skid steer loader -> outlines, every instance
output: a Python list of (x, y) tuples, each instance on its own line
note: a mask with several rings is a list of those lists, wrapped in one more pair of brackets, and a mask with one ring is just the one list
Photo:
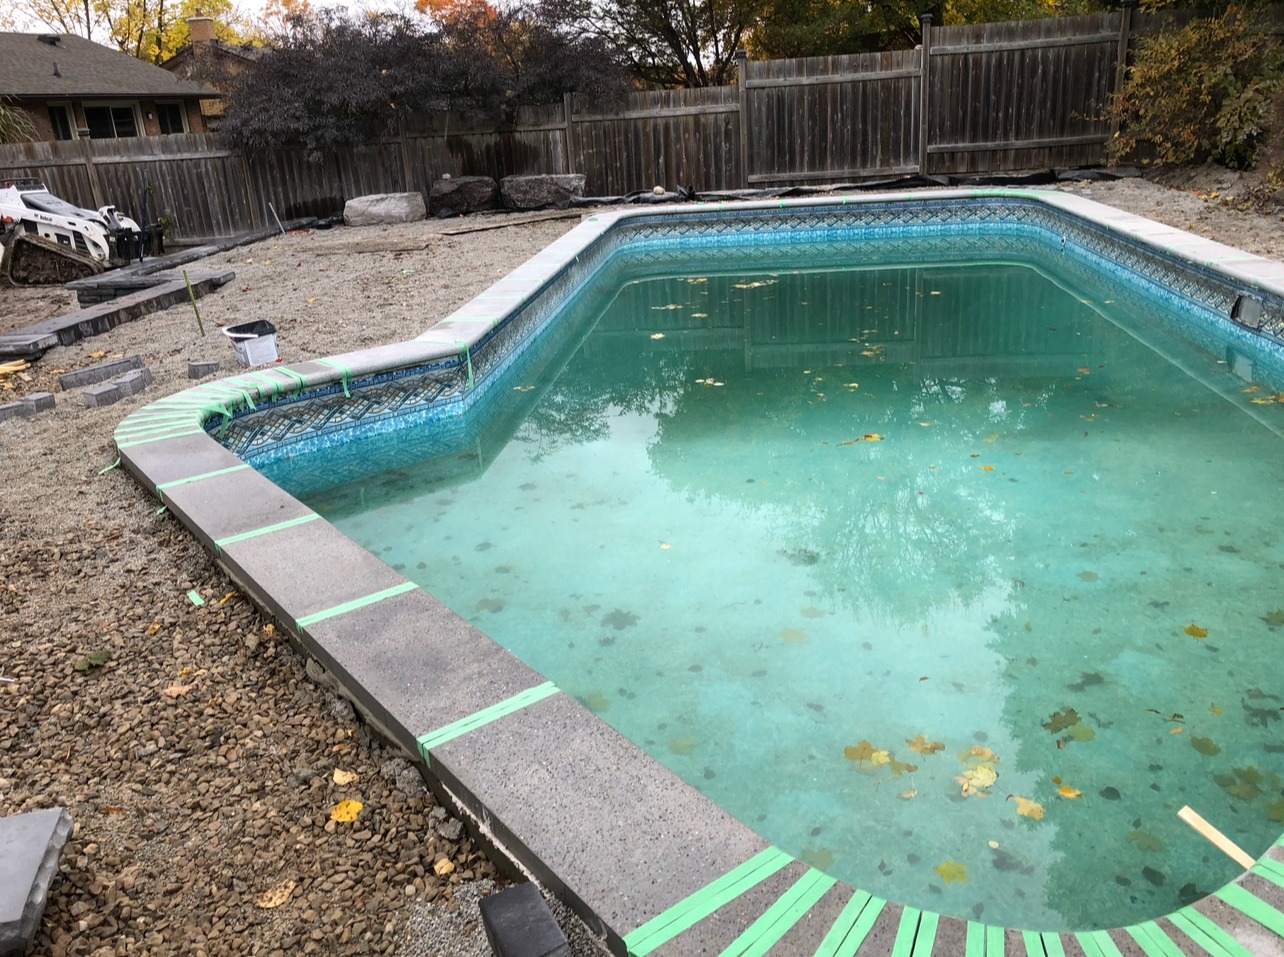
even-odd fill
[(31, 285), (63, 283), (90, 276), (141, 257), (141, 233), (136, 222), (107, 205), (96, 211), (79, 208), (52, 195), (43, 184), (33, 179), (0, 179), (0, 244), (4, 246), (0, 264), (0, 277), (16, 285)]

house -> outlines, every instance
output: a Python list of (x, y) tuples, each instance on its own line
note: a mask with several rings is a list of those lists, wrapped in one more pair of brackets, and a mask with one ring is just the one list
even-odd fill
[[(231, 44), (216, 39), (216, 22), (198, 9), (195, 16), (187, 18), (190, 41), (159, 66), (186, 80), (205, 84), (225, 93), (228, 80), (254, 65), (266, 48), (252, 44)], [(201, 109), (208, 127), (214, 128), (223, 112), (223, 102), (213, 98), (201, 100)]]
[(82, 137), (117, 138), (207, 131), (199, 103), (202, 98), (217, 97), (217, 92), (128, 55), (75, 35), (0, 32), (0, 95), (29, 113), (39, 140), (69, 140)]

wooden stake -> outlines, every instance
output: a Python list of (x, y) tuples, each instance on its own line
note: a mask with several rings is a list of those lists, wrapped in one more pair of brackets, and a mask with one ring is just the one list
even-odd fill
[(1195, 831), (1208, 840), (1245, 870), (1249, 870), (1255, 865), (1256, 861), (1205, 819), (1188, 806), (1184, 806), (1178, 813), (1179, 818), (1192, 827)]

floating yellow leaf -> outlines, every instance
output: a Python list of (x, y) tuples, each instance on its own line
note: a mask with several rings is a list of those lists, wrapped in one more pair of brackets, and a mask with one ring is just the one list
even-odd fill
[(1207, 629), (1202, 628), (1193, 623), (1185, 628), (1184, 632), (1188, 635), (1196, 639), (1203, 639), (1207, 637), (1208, 633)]
[(1216, 706), (1210, 706), (1209, 711), (1214, 715), (1220, 715), (1223, 713), (1222, 709)]
[(980, 470), (987, 472), (994, 472), (996, 468), (992, 465), (981, 465)]
[(669, 742), (669, 749), (676, 754), (683, 755), (688, 755), (692, 754), (696, 746), (696, 742), (695, 738), (688, 734), (683, 734)]
[(256, 900), (255, 905), (262, 909), (273, 909), (279, 907), (289, 899), (296, 885), (295, 880), (287, 880), (276, 887), (264, 893)]
[(804, 632), (798, 629), (790, 628), (781, 629), (781, 636), (783, 640), (789, 643), (802, 643), (806, 641), (806, 636)]
[(1177, 727), (1170, 730), (1169, 733), (1171, 735), (1177, 735), (1183, 733), (1184, 728)]
[(1016, 802), (1018, 815), (1030, 818), (1034, 820), (1043, 820), (1045, 813), (1044, 806), (1039, 803), (1030, 799), (1013, 795), (1012, 799)]
[(917, 789), (912, 788), (898, 795), (899, 799), (908, 800), (913, 799), (918, 793)]
[(898, 761), (895, 758), (891, 758), (888, 766), (893, 777), (899, 777), (906, 773), (912, 773), (919, 770), (918, 766)]
[(661, 340), (665, 338), (665, 334), (656, 332), (649, 337), (653, 340)]
[(345, 800), (338, 803), (331, 811), (330, 820), (340, 823), (350, 823), (356, 820), (364, 806), (361, 802), (353, 800)]
[(1058, 789), (1058, 793), (1064, 798), (1068, 800), (1078, 800), (1082, 795), (1082, 791), (1071, 787), (1067, 785), (1063, 785)]
[(980, 765), (965, 772), (961, 775), (955, 777), (955, 781), (961, 785), (963, 797), (982, 795), (995, 783), (998, 774), (993, 768), (986, 765)]
[(1078, 742), (1085, 743), (1094, 739), (1095, 735), (1095, 730), (1088, 725), (1078, 724), (1069, 729), (1069, 736)]
[(803, 849), (800, 858), (812, 867), (822, 871), (830, 869), (834, 863), (834, 855), (832, 851), (826, 848), (815, 848), (809, 847)]
[(888, 751), (884, 750), (875, 750), (870, 757), (871, 763), (875, 766), (884, 766), (890, 764), (892, 759)]
[(455, 870), (455, 865), (450, 859), (442, 859), (435, 864), (433, 868), (434, 873), (438, 876), (447, 876)]
[(189, 684), (185, 685), (180, 685), (176, 684), (168, 687), (162, 690), (162, 694), (172, 699), (184, 696), (190, 691), (193, 686)]
[(844, 748), (844, 756), (846, 759), (860, 763), (871, 760), (875, 750), (874, 746), (867, 740), (863, 739), (853, 746), (848, 746)]
[(673, 546), (671, 543), (665, 542), (661, 542), (659, 546), (660, 550), (671, 550)]
[(965, 762), (972, 761), (991, 765), (1000, 763), (1000, 759), (996, 753), (987, 747), (975, 745), (959, 756), (959, 762)]
[(801, 609), (800, 613), (802, 617), (814, 619), (824, 617), (827, 613), (823, 610), (812, 607)]
[(945, 746), (942, 742), (936, 741), (928, 741), (922, 733), (914, 739), (906, 739), (906, 742), (912, 752), (925, 756), (937, 753), (943, 751)]
[(344, 770), (339, 768), (335, 768), (332, 777), (335, 784), (341, 787), (346, 786), (359, 780), (359, 776), (357, 773)]
[(966, 865), (951, 860), (947, 860), (933, 869), (946, 883), (955, 883), (968, 882)]

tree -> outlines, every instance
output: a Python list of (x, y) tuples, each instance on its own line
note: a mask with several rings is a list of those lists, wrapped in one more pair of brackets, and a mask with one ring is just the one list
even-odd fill
[(941, 11), (898, 3), (893, 0), (880, 0), (876, 3), (854, 3), (843, 0), (768, 0), (750, 37), (749, 48), (752, 55), (759, 58), (786, 58), (857, 53), (883, 49), (912, 47), (921, 38), (918, 12), (933, 12), (939, 22)]
[(6, 143), (27, 142), (35, 139), (35, 131), (33, 123), (27, 113), (21, 108), (6, 101), (5, 97), (0, 97), (0, 143)]
[(734, 76), (734, 56), (755, 23), (761, 4), (755, 0), (603, 0), (597, 3), (568, 6), (567, 18), (576, 20), (585, 31), (605, 39), (621, 51), (631, 72), (644, 83), (664, 87), (698, 87), (724, 85)]

